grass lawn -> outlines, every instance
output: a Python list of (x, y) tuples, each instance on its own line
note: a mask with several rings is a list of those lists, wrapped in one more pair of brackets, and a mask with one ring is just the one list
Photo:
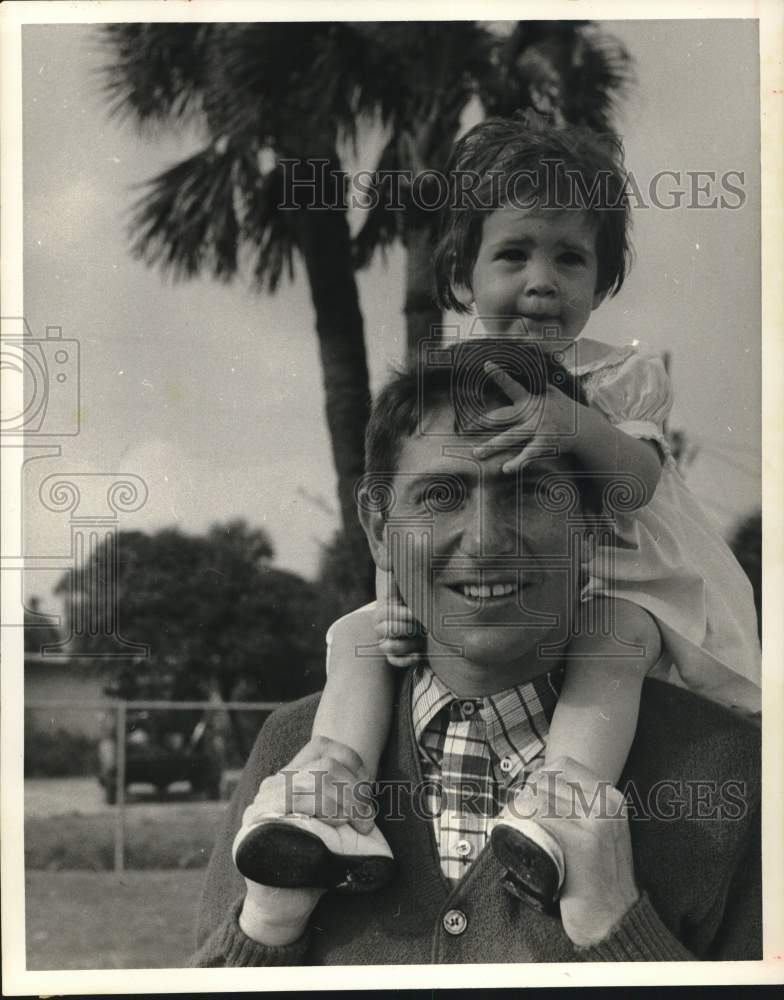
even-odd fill
[[(203, 867), (207, 864), (218, 830), (226, 812), (227, 803), (178, 803), (151, 806), (135, 805), (128, 808), (126, 815), (126, 835), (125, 868), (129, 870), (150, 869), (160, 870)], [(25, 866), (27, 870), (65, 871), (70, 870), (104, 871), (113, 869), (115, 825), (114, 810), (106, 809), (99, 813), (83, 815), (74, 813), (55, 817), (28, 817), (25, 822)]]
[(179, 870), (175, 871), (127, 871), (121, 875), (105, 872), (66, 871), (30, 871), (26, 878), (26, 918), (27, 968), (32, 971), (59, 970), (155, 968), (175, 968), (183, 966), (193, 950), (196, 912), (204, 874), (203, 870)]

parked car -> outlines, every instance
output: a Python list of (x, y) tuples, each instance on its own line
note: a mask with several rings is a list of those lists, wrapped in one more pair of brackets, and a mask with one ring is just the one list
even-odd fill
[[(188, 781), (194, 793), (216, 800), (220, 798), (223, 756), (219, 742), (212, 734), (206, 715), (202, 715), (189, 733), (166, 728), (153, 718), (157, 713), (140, 710), (128, 711), (125, 757), (125, 787), (138, 783), (152, 784), (163, 797), (172, 783)], [(108, 713), (103, 735), (98, 746), (99, 768), (98, 779), (103, 788), (106, 804), (115, 804), (117, 795), (117, 744), (112, 713)]]

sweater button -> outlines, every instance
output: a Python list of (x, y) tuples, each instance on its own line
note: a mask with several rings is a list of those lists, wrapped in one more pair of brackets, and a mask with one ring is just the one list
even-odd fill
[(443, 916), (443, 925), (446, 931), (451, 935), (456, 936), (460, 935), (466, 930), (467, 924), (467, 917), (462, 911), (455, 909), (451, 909)]

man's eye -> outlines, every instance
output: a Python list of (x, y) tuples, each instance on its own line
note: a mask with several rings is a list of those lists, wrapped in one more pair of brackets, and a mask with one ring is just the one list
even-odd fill
[(460, 509), (465, 502), (467, 494), (466, 485), (460, 477), (453, 475), (443, 475), (432, 479), (415, 494), (415, 501), (418, 506), (432, 513), (446, 513)]

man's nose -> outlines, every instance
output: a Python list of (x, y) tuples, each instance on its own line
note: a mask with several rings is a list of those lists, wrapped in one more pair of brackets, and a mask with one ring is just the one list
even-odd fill
[(461, 549), (465, 554), (473, 557), (488, 556), (513, 555), (517, 553), (517, 533), (515, 529), (515, 512), (510, 510), (508, 504), (489, 491), (487, 495), (480, 497), (475, 497), (472, 503), (466, 505), (462, 530)]

